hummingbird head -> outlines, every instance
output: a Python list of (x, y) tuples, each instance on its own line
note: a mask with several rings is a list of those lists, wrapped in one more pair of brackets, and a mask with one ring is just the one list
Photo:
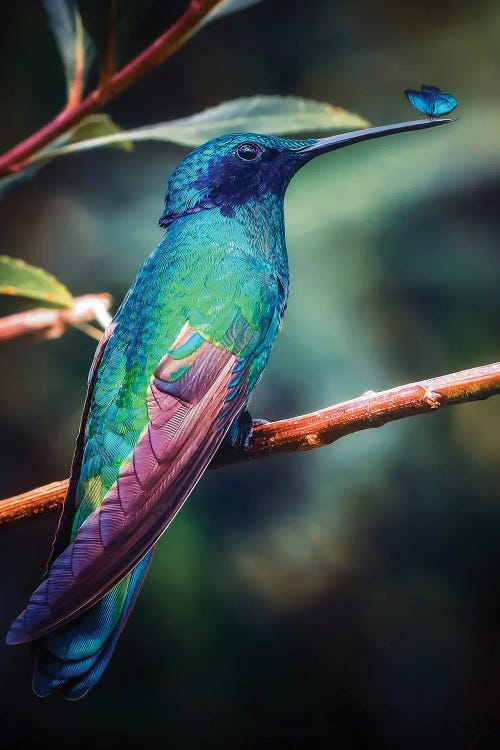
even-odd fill
[(298, 150), (315, 142), (311, 140), (294, 140), (252, 133), (242, 133), (222, 136), (208, 142), (189, 153), (170, 177), (165, 200), (165, 210), (160, 220), (161, 226), (166, 226), (177, 217), (210, 208), (218, 208), (223, 216), (233, 217), (238, 207), (251, 201), (262, 203), (274, 196), (283, 198), (287, 186), (292, 176), (302, 164), (304, 158), (298, 156)]
[(253, 133), (242, 133), (221, 136), (202, 145), (189, 153), (170, 177), (165, 200), (165, 209), (160, 219), (160, 225), (166, 227), (176, 219), (208, 209), (218, 209), (223, 216), (234, 217), (238, 207), (251, 202), (264, 205), (283, 199), (290, 180), (299, 169), (317, 155), (342, 148), (351, 144), (391, 134), (438, 126), (455, 120), (449, 118), (419, 120), (365, 129), (319, 139), (294, 140)]

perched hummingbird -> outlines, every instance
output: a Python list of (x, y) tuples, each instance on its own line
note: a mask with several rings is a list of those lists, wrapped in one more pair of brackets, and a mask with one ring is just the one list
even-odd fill
[(165, 236), (139, 273), (98, 346), (90, 372), (87, 393), (72, 466), (70, 484), (45, 577), (9, 631), (8, 644), (36, 641), (33, 689), (42, 697), (59, 688), (69, 699), (79, 699), (100, 679), (133, 607), (151, 559), (153, 547), (181, 507), (223, 441), (246, 447), (254, 425), (247, 409), (249, 398), (265, 367), (287, 303), (289, 281), (283, 209), (285, 191), (294, 174), (316, 156), (355, 143), (386, 135), (438, 126), (452, 121), (427, 119), (371, 128), (320, 139), (292, 140), (256, 134), (235, 134), (219, 137), (190, 152), (170, 178), (160, 225), (166, 228)]

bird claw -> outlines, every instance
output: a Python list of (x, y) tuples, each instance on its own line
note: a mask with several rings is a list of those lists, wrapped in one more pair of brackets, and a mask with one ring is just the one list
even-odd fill
[(243, 410), (232, 424), (225, 438), (224, 442), (233, 449), (238, 449), (247, 452), (250, 446), (251, 441), (254, 428), (264, 424), (268, 424), (268, 421), (263, 419), (253, 419), (248, 410)]

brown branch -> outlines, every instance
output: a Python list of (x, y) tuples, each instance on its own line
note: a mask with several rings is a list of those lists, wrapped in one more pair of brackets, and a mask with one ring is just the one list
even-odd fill
[(99, 312), (108, 310), (111, 304), (111, 298), (110, 294), (104, 294), (85, 295), (74, 298), (73, 308), (67, 309), (57, 309), (39, 308), (0, 318), (0, 342), (26, 337), (47, 338), (55, 338), (61, 335), (69, 324), (78, 326), (92, 320), (99, 319)]
[(213, 8), (219, 4), (222, 0), (191, 0), (186, 11), (177, 22), (161, 35), (148, 47), (122, 68), (107, 79), (104, 86), (100, 85), (78, 104), (70, 109), (66, 108), (50, 122), (35, 133), (0, 157), (0, 176), (6, 175), (21, 171), (27, 163), (30, 157), (59, 136), (72, 128), (86, 116), (101, 108), (114, 97), (156, 66), (161, 64), (178, 50), (195, 32)]
[(68, 480), (62, 480), (32, 490), (26, 493), (1, 501), (0, 502), (0, 526), (27, 518), (48, 513), (61, 507), (65, 497), (68, 485)]
[(108, 0), (109, 7), (108, 30), (104, 63), (101, 73), (100, 87), (104, 90), (108, 87), (115, 71), (116, 59), (116, 46), (117, 24), (117, 0)]
[[(378, 393), (368, 392), (355, 399), (309, 414), (258, 426), (254, 430), (248, 450), (220, 448), (209, 468), (216, 468), (231, 463), (258, 458), (276, 453), (310, 450), (322, 447), (354, 432), (381, 426), (389, 422), (437, 410), (439, 407), (485, 399), (493, 395), (500, 394), (500, 362), (398, 387)], [(0, 526), (54, 510), (62, 505), (67, 490), (68, 480), (62, 480), (10, 498), (0, 502)]]

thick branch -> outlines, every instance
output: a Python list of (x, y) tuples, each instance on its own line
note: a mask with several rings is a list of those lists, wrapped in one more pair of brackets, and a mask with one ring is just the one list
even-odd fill
[(109, 315), (107, 311), (111, 304), (111, 296), (106, 293), (101, 294), (85, 295), (74, 298), (74, 306), (70, 309), (55, 309), (39, 308), (0, 318), (0, 343), (9, 340), (26, 337), (47, 338), (56, 338), (64, 332), (66, 326), (70, 324), (78, 326), (92, 320), (97, 320), (105, 324)]
[[(367, 392), (360, 397), (313, 413), (255, 427), (249, 449), (229, 450), (222, 447), (212, 461), (211, 468), (282, 452), (290, 452), (316, 449), (331, 443), (348, 434), (382, 425), (403, 418), (437, 410), (439, 407), (485, 399), (500, 392), (500, 362), (378, 392)], [(67, 490), (68, 480), (61, 480), (0, 502), (0, 526), (28, 517), (45, 513), (61, 506)]]
[(115, 96), (152, 69), (161, 64), (178, 50), (195, 32), (213, 8), (219, 4), (222, 0), (191, 0), (186, 11), (179, 20), (129, 63), (109, 77), (105, 77), (105, 86), (101, 85), (93, 91), (80, 103), (65, 109), (50, 122), (35, 133), (0, 157), (0, 176), (21, 171), (29, 158), (55, 139), (75, 126), (86, 116), (101, 108)]

